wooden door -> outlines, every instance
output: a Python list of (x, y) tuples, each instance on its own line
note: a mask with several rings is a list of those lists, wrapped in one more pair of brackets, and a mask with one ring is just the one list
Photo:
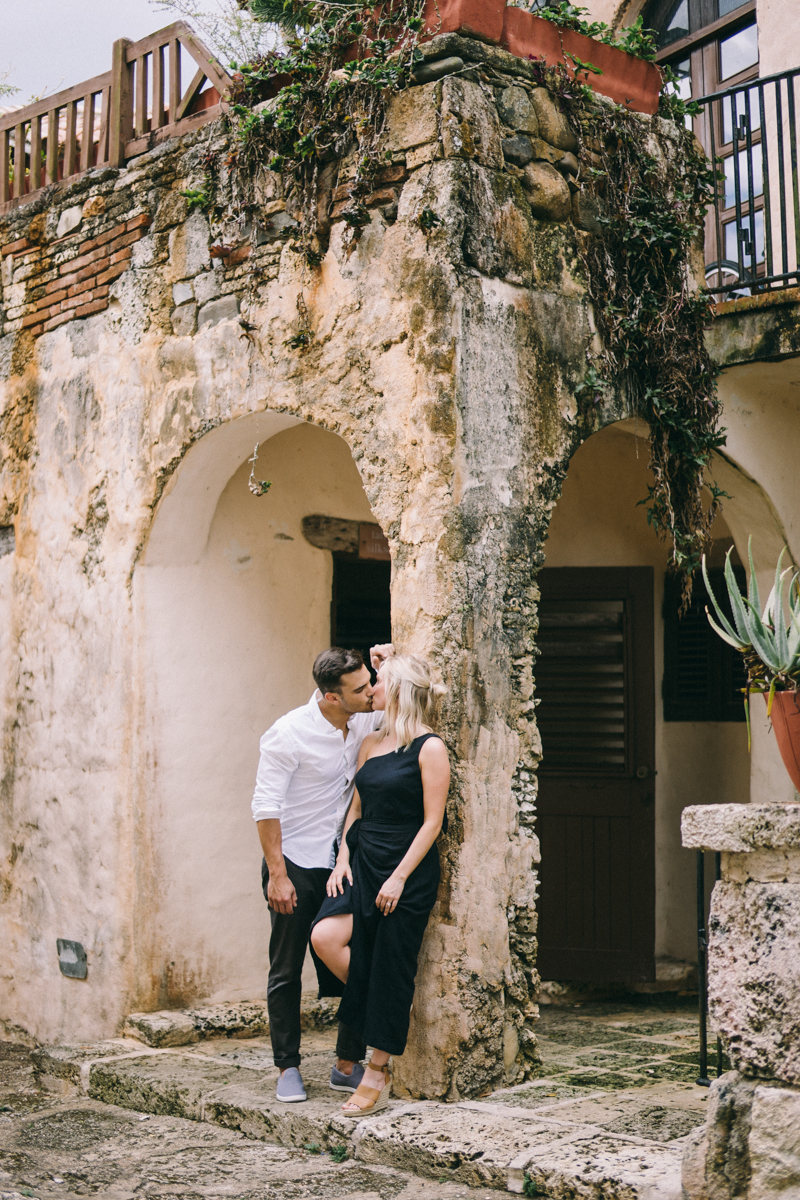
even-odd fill
[(539, 970), (544, 980), (645, 982), (654, 978), (655, 903), (655, 728), (653, 572), (650, 567), (628, 568), (549, 568), (540, 572), (539, 657), (536, 666), (537, 717), (544, 749), (539, 775), (538, 825), (541, 848), (539, 919)]

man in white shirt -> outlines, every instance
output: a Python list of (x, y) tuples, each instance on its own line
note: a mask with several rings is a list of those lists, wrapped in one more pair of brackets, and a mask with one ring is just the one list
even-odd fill
[[(319, 654), (312, 671), (318, 689), (307, 704), (280, 717), (263, 736), (252, 809), (264, 855), (262, 882), (271, 918), (270, 963), (267, 1000), (274, 1061), (280, 1072), (276, 1098), (287, 1103), (307, 1099), (300, 1073), (300, 1020), (301, 978), (311, 925), (326, 895), (326, 883), (334, 862), (334, 844), (352, 796), (358, 755), (363, 738), (379, 726), (383, 713), (373, 713), (370, 674), (359, 652), (333, 648)], [(331, 1086), (336, 1090), (354, 1092), (364, 1072), (360, 1062), (367, 1049), (356, 1034), (340, 1023)], [(394, 651), (390, 645), (373, 647), (370, 655), (374, 667)]]

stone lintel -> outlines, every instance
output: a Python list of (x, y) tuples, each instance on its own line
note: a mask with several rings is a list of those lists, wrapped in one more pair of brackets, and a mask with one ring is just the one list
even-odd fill
[(800, 289), (792, 288), (776, 293), (724, 302), (716, 306), (716, 317), (706, 333), (706, 345), (713, 360), (721, 367), (726, 368), (741, 364), (762, 361), (775, 361), (797, 355), (800, 350)]
[(800, 804), (723, 804), (717, 805), (690, 806), (683, 810), (681, 825), (682, 843), (685, 848), (721, 851), (738, 854), (767, 849), (800, 850)]

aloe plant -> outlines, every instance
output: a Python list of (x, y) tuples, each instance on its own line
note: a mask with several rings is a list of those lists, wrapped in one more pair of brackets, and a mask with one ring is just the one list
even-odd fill
[[(704, 581), (718, 620), (714, 619), (706, 607), (707, 618), (718, 635), (744, 655), (748, 678), (745, 700), (749, 734), (749, 691), (768, 692), (768, 714), (771, 713), (772, 701), (776, 690), (796, 690), (800, 684), (800, 573), (782, 565), (787, 547), (782, 550), (777, 563), (774, 583), (762, 612), (750, 540), (748, 546), (750, 570), (747, 595), (741, 593), (730, 561), (731, 549), (727, 554), (724, 572), (731, 608), (733, 624), (720, 608), (710, 585), (704, 555), (702, 565)], [(786, 614), (785, 599), (788, 605), (788, 624)], [(786, 579), (791, 576), (787, 588)]]

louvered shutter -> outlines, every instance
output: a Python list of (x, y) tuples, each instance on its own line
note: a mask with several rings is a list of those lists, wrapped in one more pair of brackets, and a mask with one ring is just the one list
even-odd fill
[[(683, 617), (679, 617), (680, 584), (670, 576), (665, 580), (664, 619), (664, 666), (663, 693), (665, 721), (745, 721), (742, 692), (746, 679), (741, 654), (722, 640), (710, 627), (705, 610), (710, 604), (702, 576), (695, 577), (691, 606)], [(717, 569), (709, 572), (711, 587), (717, 599), (731, 619), (723, 570)], [(734, 568), (737, 581), (743, 589), (746, 575), (742, 568)]]
[(543, 599), (540, 604), (538, 645), (540, 653), (536, 671), (537, 696), (541, 702), (536, 712), (543, 745), (543, 770), (548, 771), (577, 770), (590, 772), (624, 770), (626, 763), (625, 644), (625, 614), (623, 600), (593, 600)]

